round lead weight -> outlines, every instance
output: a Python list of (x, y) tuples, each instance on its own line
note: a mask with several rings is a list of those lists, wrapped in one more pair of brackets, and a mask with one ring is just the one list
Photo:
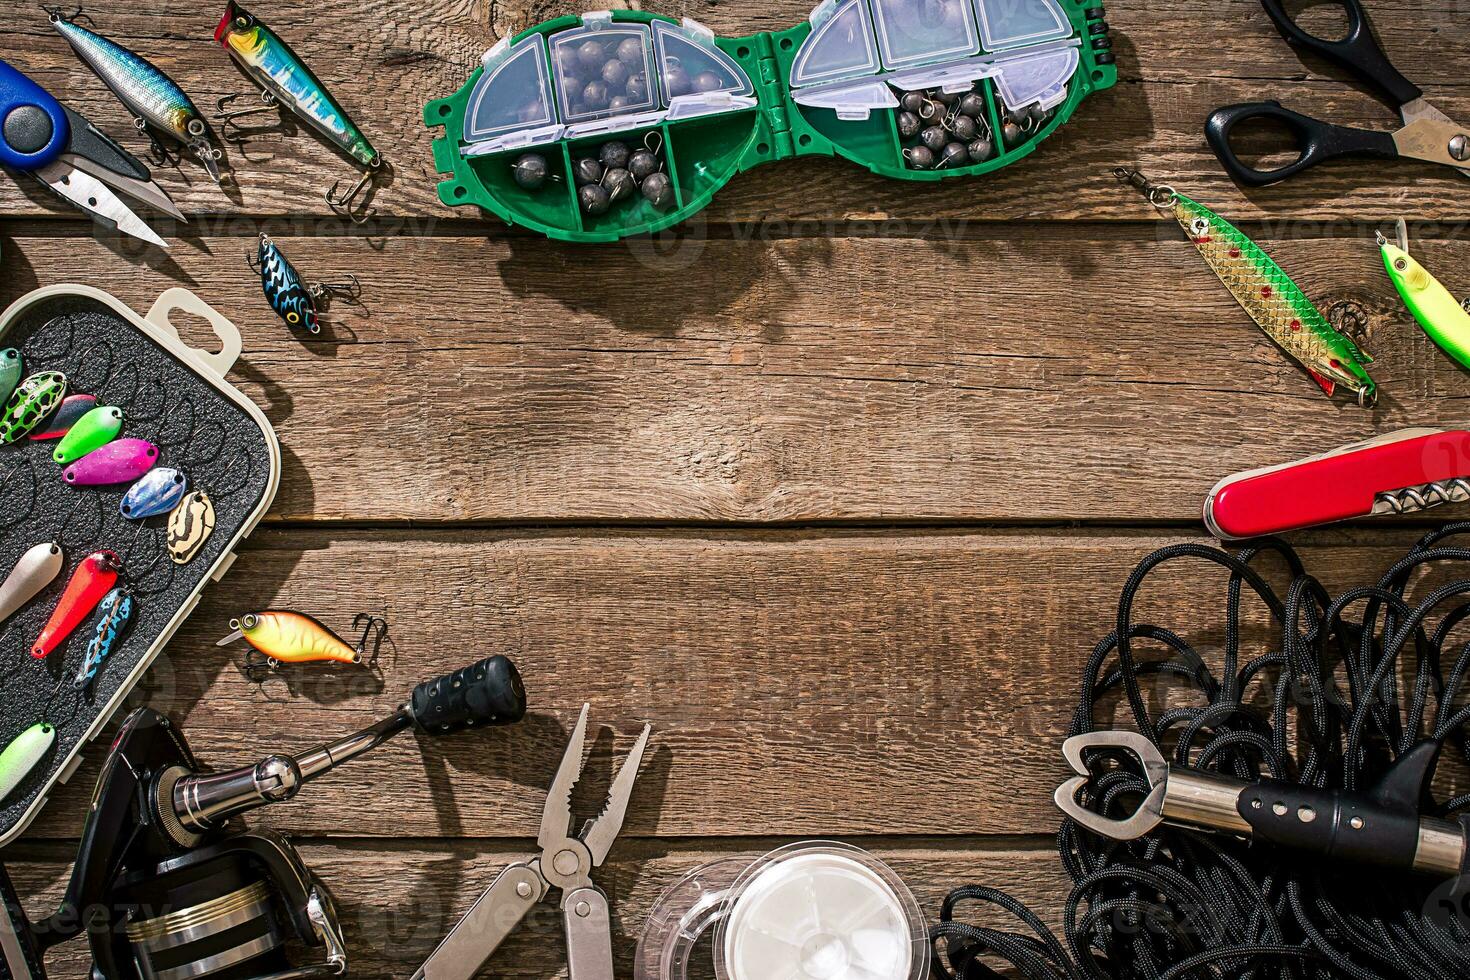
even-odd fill
[(642, 184), (641, 191), (643, 195), (657, 210), (666, 211), (672, 208), (675, 202), (674, 190), (671, 179), (666, 173), (656, 172), (645, 179)]
[(936, 160), (935, 154), (925, 146), (916, 146), (905, 149), (904, 156), (910, 167), (917, 170), (929, 170), (934, 168)]
[(986, 105), (983, 96), (972, 91), (962, 97), (958, 106), (960, 112), (973, 118), (982, 118), (986, 112)]
[(978, 137), (967, 145), (967, 151), (973, 163), (980, 163), (990, 159), (994, 152), (994, 143), (989, 137)]
[(574, 163), (573, 170), (575, 182), (579, 185), (596, 184), (600, 182), (604, 173), (604, 168), (598, 160), (591, 158), (580, 158)]
[(585, 213), (591, 216), (599, 216), (607, 213), (611, 203), (610, 193), (599, 184), (587, 184), (578, 189), (579, 205)]
[(627, 168), (631, 151), (625, 143), (618, 141), (611, 141), (601, 146), (598, 153), (598, 159), (605, 168)]
[(944, 169), (951, 169), (965, 166), (970, 162), (968, 150), (964, 144), (957, 142), (953, 142), (946, 145), (941, 154), (937, 168)]
[(692, 82), (686, 70), (677, 65), (667, 65), (662, 73), (663, 91), (667, 97), (672, 98), (689, 94), (692, 88)]
[(611, 202), (616, 203), (631, 198), (636, 188), (636, 184), (628, 170), (621, 168), (610, 168), (605, 173), (602, 185), (607, 191)]
[(630, 73), (626, 64), (620, 60), (614, 59), (604, 63), (600, 74), (603, 81), (613, 90), (621, 89), (625, 86)]
[(954, 135), (964, 142), (974, 139), (979, 133), (979, 128), (974, 118), (963, 114), (956, 116), (950, 124), (950, 128)]
[(580, 66), (587, 69), (599, 69), (606, 57), (604, 50), (601, 44), (593, 40), (587, 40), (577, 50), (577, 57)]
[(915, 138), (922, 128), (922, 122), (916, 113), (906, 110), (899, 112), (896, 118), (896, 123), (901, 139), (908, 140)]
[(949, 134), (940, 126), (930, 126), (921, 131), (919, 138), (924, 147), (936, 154), (942, 152), (945, 146), (949, 141)]
[(599, 79), (587, 83), (582, 92), (582, 99), (585, 109), (593, 111), (601, 110), (608, 107), (610, 96), (609, 87), (607, 83)]
[(1021, 142), (1023, 134), (1021, 127), (1013, 121), (1008, 119), (1003, 125), (1002, 134), (1006, 145), (1011, 146), (1016, 146)]
[(626, 96), (633, 104), (641, 104), (649, 101), (649, 95), (646, 77), (640, 72), (630, 76), (625, 86)]
[(656, 156), (651, 152), (645, 149), (641, 149), (632, 153), (628, 159), (627, 168), (635, 180), (640, 182), (659, 170), (659, 164)]
[(644, 50), (641, 41), (637, 38), (629, 37), (620, 42), (616, 50), (616, 56), (631, 68), (641, 67), (644, 62)]
[(549, 173), (548, 163), (544, 157), (535, 153), (526, 153), (517, 158), (512, 167), (513, 177), (517, 185), (525, 189), (532, 190), (538, 189), (544, 185)]

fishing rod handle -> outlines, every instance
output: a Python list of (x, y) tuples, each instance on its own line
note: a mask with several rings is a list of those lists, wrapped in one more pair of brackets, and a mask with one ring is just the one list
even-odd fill
[(523, 681), (515, 665), (505, 656), (497, 655), (417, 686), (405, 708), (418, 730), (433, 736), (451, 734), (469, 728), (514, 724), (524, 718), (527, 711), (527, 698)]

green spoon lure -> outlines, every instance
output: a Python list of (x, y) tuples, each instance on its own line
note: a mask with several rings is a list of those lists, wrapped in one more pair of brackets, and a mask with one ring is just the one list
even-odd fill
[(68, 465), (103, 447), (116, 439), (122, 428), (124, 416), (120, 408), (109, 406), (100, 406), (90, 411), (77, 421), (62, 439), (53, 453), (53, 460), (59, 465)]
[(12, 741), (0, 754), (0, 803), (4, 802), (37, 767), (56, 741), (56, 729), (54, 725), (43, 721), (32, 726)]

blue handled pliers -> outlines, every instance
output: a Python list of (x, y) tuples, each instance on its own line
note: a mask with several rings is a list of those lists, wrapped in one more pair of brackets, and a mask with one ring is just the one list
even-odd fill
[(133, 236), (164, 248), (168, 245), (109, 188), (115, 188), (182, 221), (186, 219), (144, 165), (79, 114), (61, 104), (40, 85), (4, 61), (0, 59), (0, 162), (31, 174), (95, 218)]

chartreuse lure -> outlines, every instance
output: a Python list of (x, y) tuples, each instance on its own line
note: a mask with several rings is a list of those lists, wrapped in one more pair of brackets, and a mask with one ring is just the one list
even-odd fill
[(79, 460), (116, 439), (121, 431), (124, 419), (121, 409), (110, 406), (100, 406), (90, 410), (74, 423), (53, 452), (53, 460), (58, 464), (67, 465)]
[(1366, 407), (1376, 404), (1378, 388), (1366, 369), (1372, 359), (1330, 324), (1308, 297), (1265, 251), (1218, 214), (1167, 186), (1154, 185), (1137, 172), (1120, 169), (1114, 173), (1143, 192), (1155, 207), (1174, 216), (1204, 259), (1261, 329), (1308, 373), (1330, 397), (1340, 385)]
[(230, 622), (231, 633), (216, 644), (223, 647), (243, 638), (251, 647), (275, 661), (290, 664), (316, 662), (359, 663), (363, 654), (317, 620), (305, 614), (287, 611), (266, 611), (246, 615)]
[(113, 41), (75, 23), (76, 15), (66, 16), (57, 8), (48, 11), (52, 24), (80, 58), (108, 87), (134, 117), (135, 126), (141, 131), (159, 131), (186, 147), (199, 161), (217, 185), (221, 179), (219, 167), (222, 151), (212, 144), (208, 124), (194, 103), (171, 78), (146, 59)]
[(64, 374), (52, 371), (39, 373), (26, 378), (11, 394), (0, 415), (0, 444), (15, 443), (37, 428), (58, 406), (66, 396), (67, 380)]
[(1406, 223), (1401, 219), (1398, 223), (1398, 244), (1393, 243), (1380, 233), (1378, 239), (1387, 272), (1406, 306), (1432, 340), (1463, 367), (1470, 369), (1470, 314), (1437, 279), (1421, 266), (1408, 252)]
[(43, 721), (35, 724), (10, 742), (0, 753), (0, 803), (4, 802), (41, 762), (56, 740), (56, 727), (48, 722)]
[(59, 576), (64, 564), (63, 550), (59, 544), (52, 542), (35, 545), (25, 552), (0, 585), (0, 624), (5, 621), (38, 595)]

